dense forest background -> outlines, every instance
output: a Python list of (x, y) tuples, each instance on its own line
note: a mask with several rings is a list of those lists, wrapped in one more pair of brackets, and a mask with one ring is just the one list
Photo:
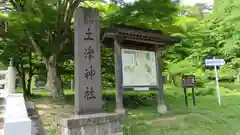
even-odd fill
[[(197, 78), (197, 86), (200, 88), (212, 88), (210, 89), (205, 89), (206, 93), (213, 92), (214, 88), (215, 73), (212, 68), (208, 68), (204, 66), (204, 59), (213, 57), (226, 59), (226, 64), (219, 69), (221, 86), (233, 89), (240, 86), (240, 30), (239, 32), (240, 25), (239, 21), (240, 17), (237, 13), (239, 12), (240, 1), (236, 0), (215, 0), (213, 8), (203, 4), (197, 4), (193, 6), (181, 6), (178, 1), (172, 2), (169, 0), (139, 0), (133, 3), (126, 3), (120, 0), (116, 1), (106, 2), (102, 0), (49, 0), (34, 1), (30, 0), (11, 0), (5, 2), (1, 5), (7, 5), (0, 17), (3, 22), (7, 22), (7, 32), (1, 33), (0, 50), (0, 68), (3, 69), (7, 68), (9, 62), (9, 58), (13, 58), (18, 75), (21, 80), (21, 85), (24, 91), (25, 96), (31, 96), (31, 87), (32, 77), (36, 76), (43, 79), (46, 83), (45, 88), (52, 92), (52, 96), (55, 98), (63, 94), (64, 86), (70, 86), (70, 82), (73, 78), (73, 47), (74, 17), (73, 19), (75, 9), (79, 6), (96, 8), (100, 11), (101, 19), (101, 28), (108, 27), (112, 24), (118, 24), (122, 23), (132, 26), (162, 31), (173, 36), (178, 36), (182, 38), (181, 42), (168, 47), (163, 56), (164, 62), (164, 77), (166, 83), (180, 87), (181, 74), (194, 74)], [(102, 75), (103, 79), (102, 83), (104, 88), (114, 88), (114, 60), (112, 50), (105, 48), (102, 44)]]

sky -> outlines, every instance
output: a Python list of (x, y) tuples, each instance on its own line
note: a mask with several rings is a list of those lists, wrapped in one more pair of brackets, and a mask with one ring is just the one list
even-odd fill
[[(206, 3), (208, 5), (213, 5), (213, 1), (215, 0), (180, 0), (181, 4), (186, 5), (192, 6), (196, 4), (197, 3)], [(132, 2), (136, 0), (134, 0), (124, 0), (127, 2)]]
[[(213, 5), (214, 0), (180, 0), (181, 2), (181, 4), (186, 5), (192, 6), (196, 4), (197, 3), (206, 3), (208, 5)], [(129, 0), (127, 0), (127, 1), (128, 1)]]

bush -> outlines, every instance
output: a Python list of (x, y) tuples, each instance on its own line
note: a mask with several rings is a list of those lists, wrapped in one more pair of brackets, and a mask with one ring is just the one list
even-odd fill
[(132, 135), (132, 125), (130, 124), (124, 124), (123, 129), (123, 131), (124, 135)]
[(60, 131), (58, 126), (55, 124), (51, 125), (46, 131), (46, 134), (49, 135), (60, 135)]
[[(132, 108), (136, 108), (140, 106), (147, 106), (151, 104), (151, 101), (156, 100), (156, 96), (157, 92), (155, 91), (140, 91), (142, 92), (136, 91), (124, 91), (123, 94), (123, 103), (124, 107)], [(103, 100), (106, 102), (115, 102), (115, 91), (104, 91), (103, 94)]]
[[(123, 94), (123, 102), (124, 108), (130, 108), (134, 109), (140, 107), (156, 105), (154, 104), (157, 103), (157, 91), (155, 90), (151, 91), (124, 91)], [(105, 108), (107, 112), (108, 111), (113, 111), (115, 108), (115, 100), (116, 96), (115, 90), (104, 90), (102, 93), (103, 96), (102, 97), (105, 104), (104, 104), (103, 108)], [(197, 96), (203, 96), (210, 95), (214, 95), (216, 90), (215, 89), (215, 85), (211, 86), (212, 85), (205, 85), (208, 87), (199, 87), (195, 88), (196, 97)], [(178, 94), (182, 95), (183, 93), (180, 88), (176, 90), (171, 88), (172, 89), (165, 89), (165, 92), (169, 93), (166, 96), (165, 94), (165, 99), (166, 101), (169, 97), (169, 94), (172, 96), (179, 96)], [(74, 104), (74, 95), (65, 95), (65, 103)], [(188, 95), (191, 96), (191, 89), (188, 89)]]
[[(157, 91), (124, 91), (123, 94), (123, 103), (124, 107), (131, 108), (136, 108), (140, 106), (146, 106), (151, 105), (152, 101), (158, 102), (156, 100)], [(108, 108), (110, 104), (116, 105), (115, 104), (115, 92), (114, 90), (110, 90), (106, 91), (106, 90), (102, 92), (103, 96), (103, 100), (105, 103), (104, 107), (106, 107)], [(65, 102), (70, 104), (74, 104), (74, 95), (65, 95)]]
[(240, 85), (239, 84), (231, 83), (220, 83), (220, 86), (224, 87), (231, 90), (238, 90), (240, 87)]
[(197, 82), (196, 80), (196, 87), (203, 87), (205, 83), (204, 80), (205, 82), (205, 80), (198, 78), (196, 78)]
[(195, 92), (196, 94), (196, 96), (201, 96), (214, 95), (215, 89), (210, 87), (211, 88), (196, 88)]

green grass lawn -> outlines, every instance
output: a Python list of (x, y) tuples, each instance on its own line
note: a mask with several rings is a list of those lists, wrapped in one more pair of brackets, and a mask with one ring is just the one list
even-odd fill
[[(124, 131), (126, 135), (235, 135), (240, 135), (240, 91), (234, 90), (229, 90), (225, 88), (221, 87), (222, 101), (222, 105), (220, 108), (217, 103), (217, 99), (214, 92), (210, 95), (204, 96), (197, 96), (196, 99), (196, 107), (192, 106), (191, 98), (189, 95), (189, 107), (187, 108), (185, 107), (182, 89), (170, 87), (166, 86), (165, 95), (165, 102), (168, 107), (168, 113), (163, 115), (159, 115), (156, 111), (156, 102), (154, 101), (151, 106), (139, 107), (135, 109), (127, 108), (128, 112), (128, 119), (124, 121)], [(36, 104), (42, 119), (42, 120), (46, 127), (50, 126), (54, 120), (54, 115), (59, 115), (60, 111), (64, 115), (70, 114), (69, 115), (73, 114), (73, 106), (72, 102), (66, 102), (64, 99), (60, 100), (52, 100), (51, 98), (47, 97), (48, 93), (39, 91), (33, 92), (42, 95), (41, 98), (36, 98), (32, 99)], [(70, 91), (66, 91), (69, 96), (73, 93)], [(197, 89), (197, 91), (205, 91), (201, 89)]]
[(129, 111), (129, 118), (126, 122), (131, 125), (132, 129), (131, 133), (134, 135), (147, 135), (145, 134), (152, 135), (231, 135), (239, 131), (240, 123), (239, 124), (240, 118), (240, 97), (232, 95), (221, 98), (224, 102), (223, 107), (218, 107), (215, 96), (203, 97), (197, 97), (197, 106), (195, 107), (191, 106), (187, 109), (183, 104), (182, 98), (178, 99), (174, 102), (165, 102), (170, 105), (168, 113), (160, 117), (156, 112), (154, 107), (145, 108), (141, 108)]

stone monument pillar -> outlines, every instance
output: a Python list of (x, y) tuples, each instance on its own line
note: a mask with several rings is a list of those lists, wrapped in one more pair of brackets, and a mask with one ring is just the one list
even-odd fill
[(99, 15), (97, 9), (87, 8), (78, 8), (75, 13), (75, 41), (74, 45), (75, 67), (75, 78), (74, 76), (75, 84), (75, 115), (74, 117), (62, 119), (60, 122), (61, 130), (61, 135), (123, 135), (121, 127), (121, 120), (125, 114), (119, 113), (103, 113), (102, 110), (103, 100), (102, 102), (101, 87), (101, 65), (100, 58), (101, 60), (100, 51), (100, 38)]
[(100, 39), (99, 16), (97, 10), (91, 9), (87, 9), (79, 8), (76, 10), (75, 25), (75, 41), (74, 45), (75, 67), (75, 106), (76, 114), (97, 113), (101, 112), (102, 103), (101, 90), (101, 81), (100, 48)]

